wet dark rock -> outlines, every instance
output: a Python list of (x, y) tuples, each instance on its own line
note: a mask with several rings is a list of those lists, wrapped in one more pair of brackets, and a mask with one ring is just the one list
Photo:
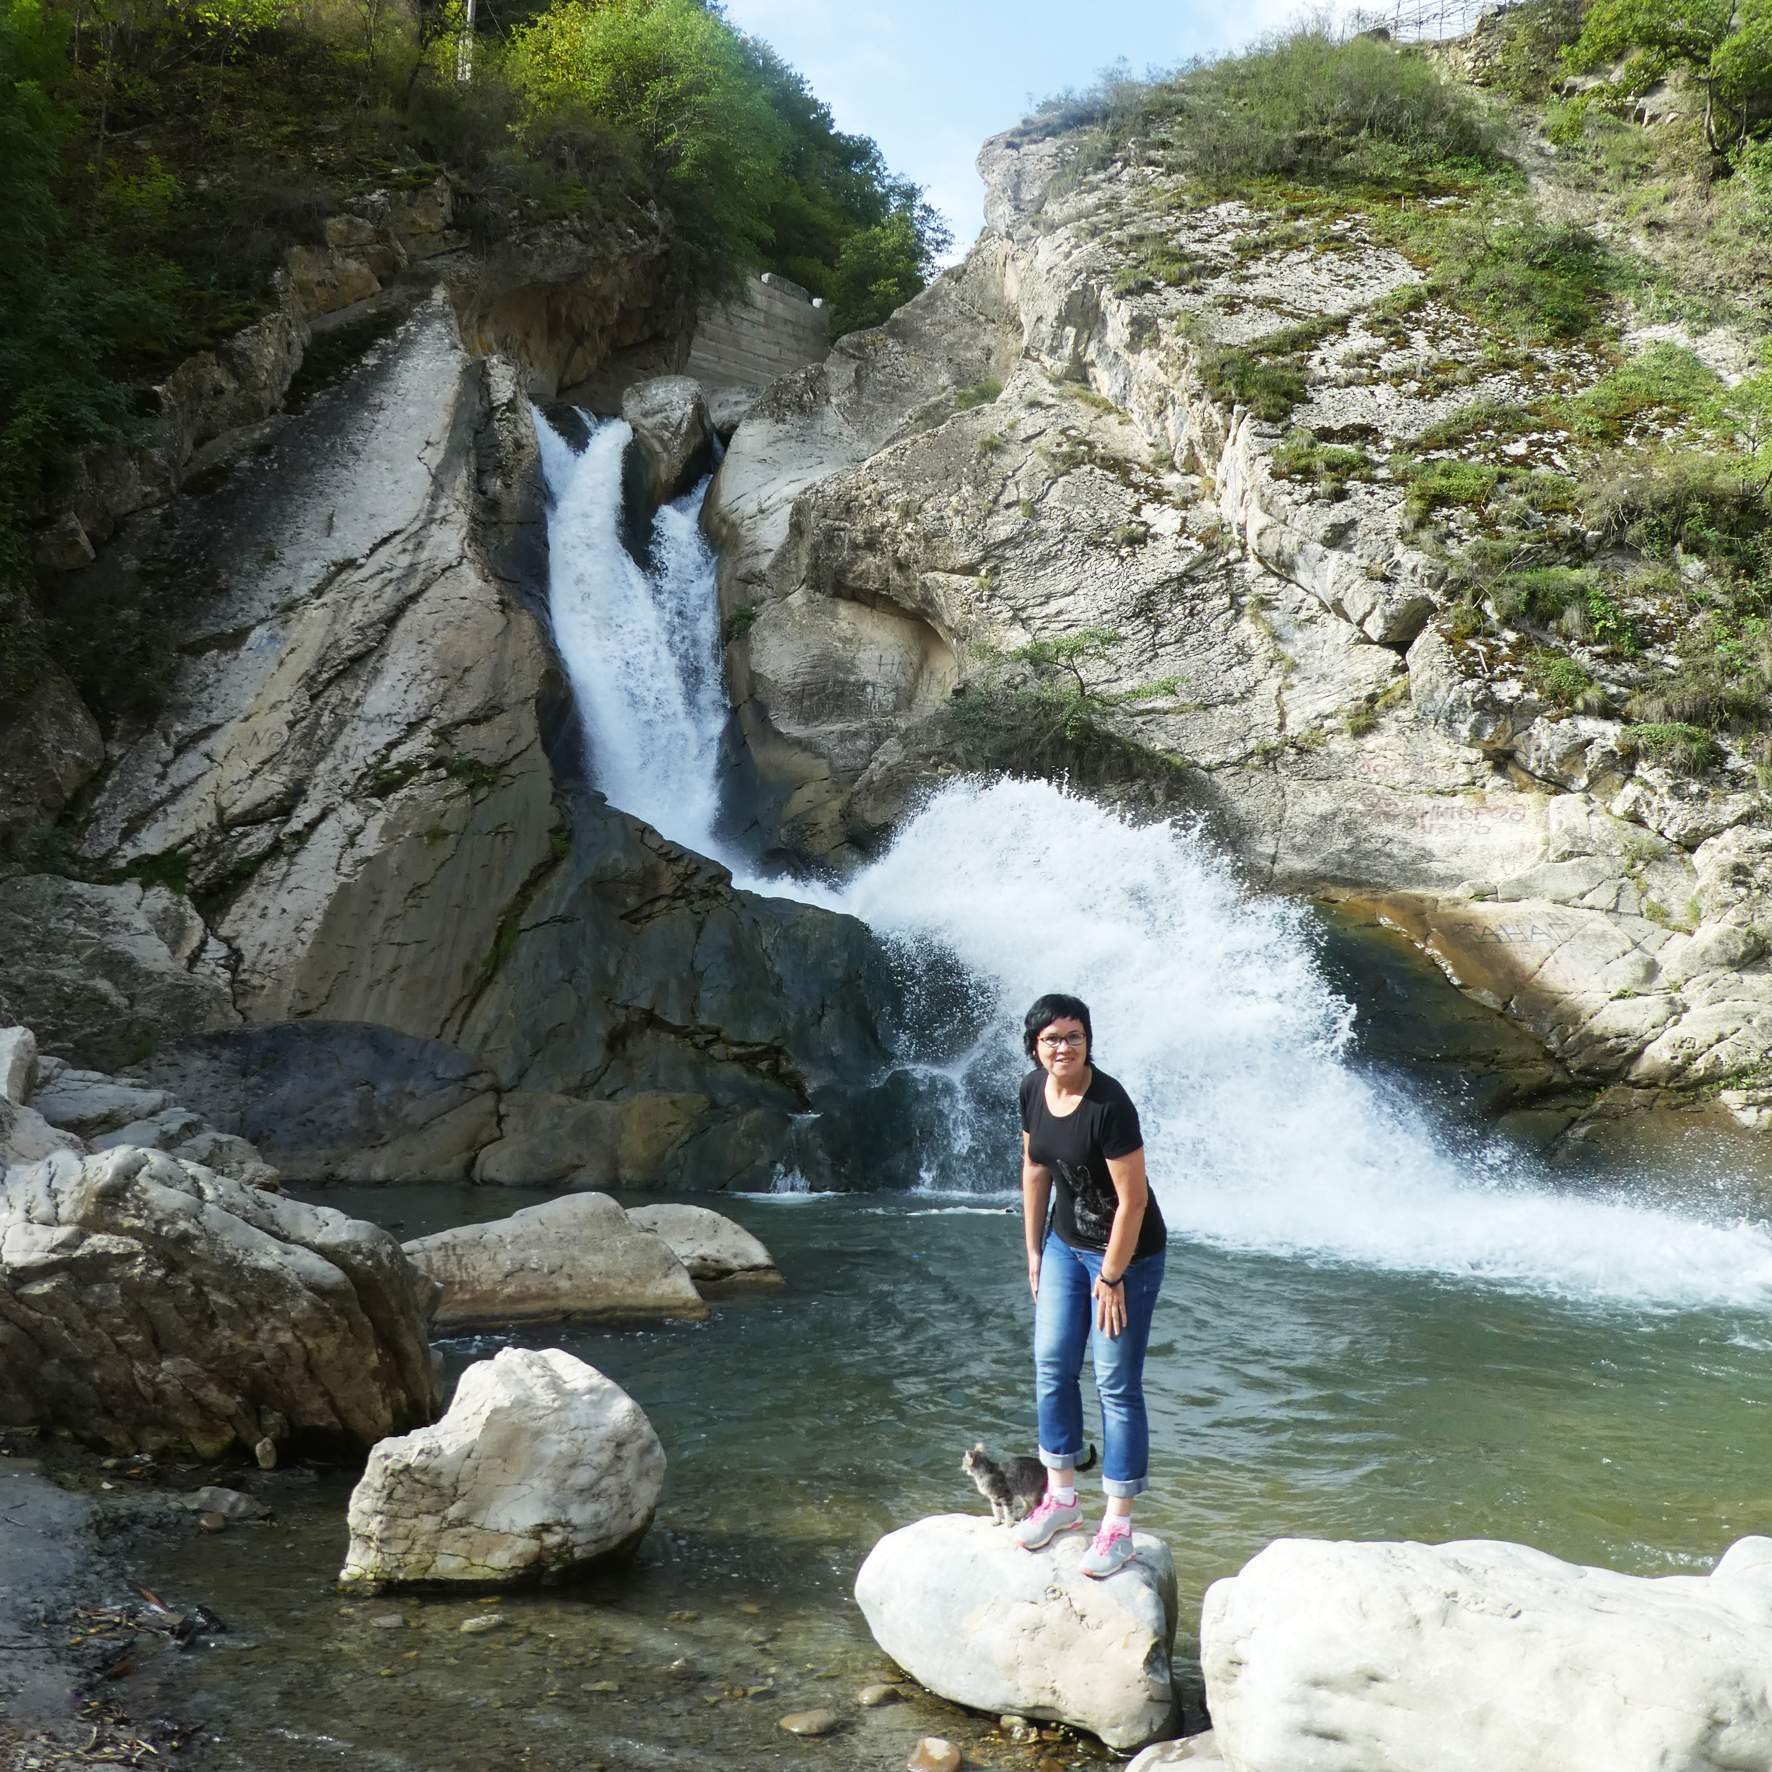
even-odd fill
[(235, 1490), (218, 1486), (205, 1486), (185, 1498), (185, 1505), (196, 1512), (217, 1514), (228, 1521), (254, 1521), (266, 1518), (271, 1510), (263, 1501)]

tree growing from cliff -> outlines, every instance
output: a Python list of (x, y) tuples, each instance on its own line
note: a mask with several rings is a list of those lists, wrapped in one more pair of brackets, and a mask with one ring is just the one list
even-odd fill
[(917, 186), (907, 183), (899, 185), (896, 206), (880, 224), (856, 232), (844, 243), (829, 285), (833, 332), (838, 335), (883, 323), (894, 311), (921, 291), (934, 274), (937, 260), (951, 243), (951, 232)]
[(1772, 0), (1592, 0), (1584, 16), (1582, 33), (1567, 54), (1571, 66), (1586, 71), (1624, 60), (1627, 89), (1639, 92), (1669, 72), (1683, 69), (1705, 94), (1704, 126), (1708, 143), (1716, 151), (1730, 139), (1745, 141), (1753, 124), (1772, 106)]

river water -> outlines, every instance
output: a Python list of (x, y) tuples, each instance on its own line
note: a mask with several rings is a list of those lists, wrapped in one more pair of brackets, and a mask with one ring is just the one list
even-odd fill
[[(977, 1764), (1031, 1765), (1033, 1755), (929, 1697), (864, 1713), (852, 1692), (885, 1671), (849, 1598), (856, 1566), (882, 1531), (931, 1511), (982, 1507), (958, 1468), (966, 1445), (1030, 1451), (1029, 1319), (1012, 1182), (1018, 1013), (1041, 990), (1079, 988), (1091, 1001), (1102, 1060), (1138, 1101), (1172, 1243), (1147, 1369), (1156, 1484), (1139, 1517), (1173, 1545), (1183, 1587), (1178, 1665), (1191, 1681), (1203, 1590), (1276, 1535), (1509, 1539), (1636, 1573), (1703, 1569), (1738, 1535), (1772, 1529), (1772, 1230), (1751, 1146), (1677, 1139), (1573, 1183), (1546, 1173), (1375, 1052), (1384, 1030), (1362, 1025), (1358, 965), (1337, 984), (1323, 928), (1307, 908), (1246, 893), (1199, 833), (1179, 824), (1138, 827), (1049, 783), (970, 781), (943, 788), (910, 819), (889, 852), (841, 888), (749, 881), (863, 917), (898, 956), (914, 1002), (899, 1050), (940, 1106), (918, 1138), (922, 1190), (807, 1194), (784, 1169), (777, 1194), (721, 1202), (775, 1251), (788, 1287), (719, 1301), (709, 1323), (636, 1330), (565, 1328), (508, 1338), (567, 1348), (613, 1376), (645, 1407), (671, 1459), (661, 1515), (631, 1570), (574, 1590), (503, 1597), (504, 1628), (463, 1636), (476, 1598), (338, 1596), (348, 1478), (322, 1473), (249, 1474), (278, 1508), (274, 1525), (152, 1540), (149, 1585), (228, 1615), (235, 1629), (163, 1675), (168, 1702), (206, 1718), (228, 1764), (435, 1768), (898, 1766), (918, 1733), (953, 1734)], [(629, 559), (616, 523), (626, 426), (610, 424), (579, 454), (543, 438), (554, 502), (552, 614), (599, 785), (613, 801), (745, 874), (717, 837), (721, 696), (710, 559), (696, 532), (697, 494), (658, 515), (649, 570)], [(516, 1190), (330, 1190), (326, 1202), (413, 1235), (531, 1203)], [(823, 1703), (846, 1718), (842, 1735), (805, 1744), (775, 1727), (781, 1713)], [(443, 1345), (453, 1370), (507, 1340), (488, 1336)], [(1086, 1763), (1100, 1751), (1069, 1740), (1038, 1749)]]

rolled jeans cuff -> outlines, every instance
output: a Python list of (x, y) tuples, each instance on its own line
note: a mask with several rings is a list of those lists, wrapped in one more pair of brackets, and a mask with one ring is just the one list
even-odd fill
[(1119, 1480), (1103, 1477), (1101, 1484), (1103, 1493), (1110, 1497), (1130, 1499), (1147, 1491), (1150, 1486), (1147, 1477), (1128, 1480)]
[(1041, 1462), (1047, 1469), (1074, 1468), (1083, 1454), (1083, 1448), (1067, 1453), (1054, 1453), (1041, 1446), (1037, 1451)]

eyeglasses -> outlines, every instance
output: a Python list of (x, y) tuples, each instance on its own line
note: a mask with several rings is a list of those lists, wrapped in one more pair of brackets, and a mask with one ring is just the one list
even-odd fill
[(1086, 1036), (1080, 1032), (1053, 1036), (1045, 1035), (1038, 1036), (1038, 1045), (1048, 1049), (1055, 1049), (1085, 1046)]

